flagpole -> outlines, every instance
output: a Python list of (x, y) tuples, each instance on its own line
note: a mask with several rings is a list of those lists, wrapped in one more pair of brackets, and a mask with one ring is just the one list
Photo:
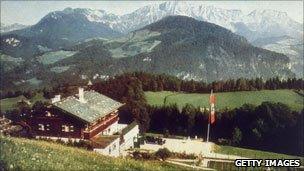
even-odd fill
[(211, 119), (208, 119), (208, 123), (207, 136), (207, 142), (209, 142), (209, 137), (210, 128), (210, 124), (209, 120)]
[[(208, 122), (207, 135), (207, 142), (209, 142), (210, 129), (210, 125), (211, 113), (211, 104), (210, 107), (210, 111), (208, 117)], [(213, 93), (213, 89), (211, 89), (211, 97)]]

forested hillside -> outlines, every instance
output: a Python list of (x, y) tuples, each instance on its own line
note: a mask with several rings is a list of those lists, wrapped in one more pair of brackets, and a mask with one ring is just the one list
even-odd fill
[[(55, 86), (59, 83), (73, 83), (75, 84), (91, 80), (99, 81), (103, 79), (128, 72), (141, 71), (160, 74), (163, 73), (175, 76), (184, 80), (192, 80), (210, 82), (222, 80), (244, 78), (261, 78), (266, 79), (274, 77), (281, 79), (293, 78), (295, 75), (291, 71), (288, 57), (284, 55), (252, 46), (244, 37), (237, 35), (226, 29), (217, 25), (210, 23), (183, 16), (170, 16), (123, 36), (106, 40), (102, 38), (96, 37), (74, 44), (58, 41), (66, 45), (57, 45), (61, 48), (54, 50), (49, 49), (43, 45), (38, 47), (34, 44), (42, 44), (41, 40), (32, 39), (25, 36), (21, 33), (12, 37), (11, 35), (5, 35), (1, 37), (4, 44), (1, 48), (1, 53), (8, 55), (14, 58), (19, 57), (23, 60), (11, 69), (1, 75), (3, 89), (32, 89), (36, 86), (29, 80), (34, 79), (38, 80), (37, 86)], [(37, 35), (47, 37), (57, 39), (56, 36), (49, 36), (53, 31), (46, 35), (42, 32)], [(58, 19), (62, 25), (67, 23)], [(28, 29), (36, 29), (36, 25)], [(54, 18), (46, 19), (52, 22)], [(55, 39), (48, 42), (58, 42)], [(53, 27), (58, 26), (55, 23)]]

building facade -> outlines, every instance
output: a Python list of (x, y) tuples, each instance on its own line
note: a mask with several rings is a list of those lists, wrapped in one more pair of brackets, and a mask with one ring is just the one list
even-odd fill
[[(122, 141), (126, 133), (122, 131), (129, 126), (125, 124), (119, 124), (118, 109), (124, 105), (108, 97), (94, 91), (86, 91), (82, 88), (79, 88), (78, 94), (62, 99), (60, 95), (56, 95), (52, 100), (52, 104), (48, 106), (44, 112), (37, 114), (29, 119), (28, 123), (37, 137), (44, 137), (53, 139), (72, 140), (76, 141), (79, 140), (85, 140), (90, 141), (93, 146), (95, 151), (108, 155), (117, 156), (120, 154), (120, 149), (124, 150), (127, 148), (120, 148), (124, 141)], [(127, 135), (128, 144), (130, 140), (130, 135), (134, 135), (135, 140), (140, 130), (133, 129), (132, 133)], [(133, 148), (135, 146), (127, 145)]]

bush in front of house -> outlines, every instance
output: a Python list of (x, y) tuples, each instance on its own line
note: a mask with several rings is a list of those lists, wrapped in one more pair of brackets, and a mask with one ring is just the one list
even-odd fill
[(134, 159), (139, 160), (156, 160), (160, 159), (164, 160), (170, 157), (174, 158), (183, 159), (197, 159), (197, 155), (193, 154), (186, 154), (184, 151), (183, 153), (173, 152), (170, 151), (166, 148), (162, 148), (157, 151), (153, 153), (150, 153), (146, 151), (142, 151), (136, 150), (131, 153), (131, 157)]
[(156, 156), (152, 153), (146, 152), (141, 152), (137, 150), (132, 153), (132, 157), (137, 160), (157, 160)]
[(160, 149), (154, 153), (145, 152), (139, 151), (137, 150), (132, 152), (132, 158), (136, 159), (137, 160), (159, 160), (157, 159), (165, 160), (170, 157), (173, 156), (173, 152), (172, 154), (167, 148), (162, 148)]
[(159, 150), (155, 152), (155, 156), (158, 158), (163, 159), (161, 160), (165, 160), (170, 157), (171, 157), (172, 154), (171, 153), (167, 148), (163, 148), (159, 149)]
[(184, 159), (195, 159), (198, 157), (194, 154), (186, 154), (184, 151), (183, 153), (171, 152), (171, 156), (175, 158)]

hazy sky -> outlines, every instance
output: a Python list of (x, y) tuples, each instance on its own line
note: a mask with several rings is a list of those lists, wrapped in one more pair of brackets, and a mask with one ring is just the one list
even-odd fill
[[(67, 7), (77, 8), (81, 8), (102, 9), (115, 14), (120, 14), (118, 15), (129, 13), (141, 7), (152, 4), (159, 4), (165, 1), (1, 1), (1, 22), (7, 24), (18, 23), (25, 24), (29, 25), (37, 23), (40, 19), (48, 13), (52, 11), (58, 10), (62, 10)], [(295, 20), (303, 24), (303, 1), (219, 1), (215, 2), (207, 1), (202, 1), (200, 2), (196, 1), (192, 3), (197, 3), (209, 5), (213, 5), (217, 7), (228, 9), (241, 9), (244, 13), (248, 13), (255, 9), (272, 9), (287, 12), (288, 15)]]

